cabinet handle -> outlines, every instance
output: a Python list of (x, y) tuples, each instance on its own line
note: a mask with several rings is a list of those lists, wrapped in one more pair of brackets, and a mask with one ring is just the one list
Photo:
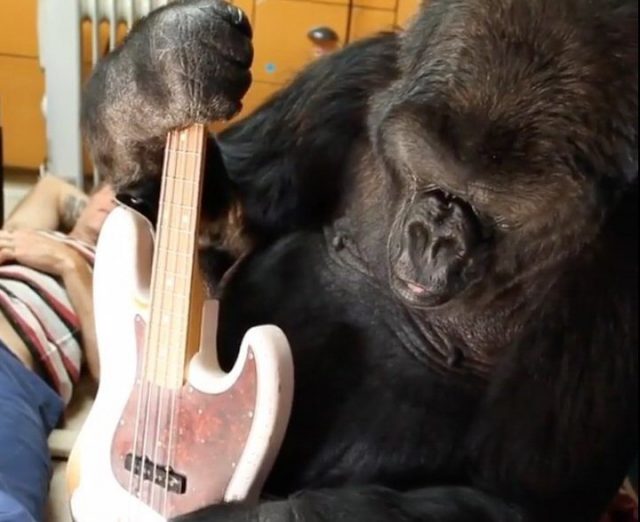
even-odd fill
[(331, 27), (322, 26), (311, 29), (307, 34), (308, 38), (316, 45), (323, 46), (334, 44), (337, 44), (339, 40), (339, 36)]

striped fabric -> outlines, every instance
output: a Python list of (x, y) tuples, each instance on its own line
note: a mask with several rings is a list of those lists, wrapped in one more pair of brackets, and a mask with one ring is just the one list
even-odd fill
[[(32, 353), (34, 360), (41, 368), (52, 386), (61, 396), (67, 404), (70, 399), (74, 384), (79, 378), (82, 361), (82, 357), (79, 319), (59, 278), (18, 264), (0, 265), (0, 308)], [(93, 266), (95, 251), (93, 246), (58, 232), (41, 231), (40, 233), (75, 248)]]

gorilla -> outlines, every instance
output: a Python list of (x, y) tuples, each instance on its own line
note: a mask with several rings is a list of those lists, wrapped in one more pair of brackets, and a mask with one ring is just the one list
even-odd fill
[[(377, 34), (313, 62), (255, 112), (208, 140), (203, 215), (215, 230), (202, 256), (205, 274), (221, 298), (219, 349), (225, 364), (232, 364), (244, 332), (254, 324), (279, 324), (292, 344), (296, 384), (292, 414), (283, 445), (259, 502), (216, 505), (178, 518), (183, 521), (358, 522), (596, 522), (623, 480), (636, 452), (638, 433), (638, 123), (637, 0), (431, 0), (404, 31)], [(252, 31), (242, 11), (219, 0), (180, 0), (151, 13), (134, 27), (123, 44), (99, 62), (85, 88), (83, 123), (91, 155), (101, 174), (125, 194), (160, 179), (166, 132), (195, 123), (226, 119), (236, 114), (251, 83)]]

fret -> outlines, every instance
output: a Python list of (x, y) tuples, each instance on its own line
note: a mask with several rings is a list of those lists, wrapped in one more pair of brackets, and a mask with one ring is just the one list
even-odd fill
[(185, 243), (185, 247), (195, 246), (196, 238), (190, 229), (188, 230), (180, 228), (171, 227), (171, 231), (166, 231), (163, 233), (158, 234), (158, 240), (166, 243), (170, 242), (181, 241)]
[(168, 174), (165, 176), (167, 180), (175, 182), (176, 181), (192, 186), (199, 185), (199, 181), (191, 178)]
[(192, 258), (191, 253), (187, 252), (184, 251), (161, 247), (159, 250), (161, 252), (177, 256), (190, 258), (191, 256)]
[(157, 317), (161, 319), (161, 323), (176, 319), (183, 320), (188, 317), (189, 307), (188, 295), (183, 296), (178, 298), (174, 296), (168, 298), (162, 299), (162, 292), (160, 292), (159, 297), (161, 301), (164, 301), (162, 308)]
[[(172, 225), (167, 225), (164, 227), (168, 230), (164, 230), (157, 236), (167, 241), (179, 239), (180, 240), (190, 240), (195, 243), (196, 239), (196, 235), (193, 232), (194, 223), (175, 223)], [(187, 225), (190, 225), (189, 229), (191, 230), (187, 229)]]
[(167, 201), (161, 204), (161, 211), (165, 207), (169, 206), (170, 207), (183, 209), (192, 212), (195, 217), (197, 209), (196, 204), (182, 203), (178, 203), (174, 201)]
[[(165, 200), (164, 202), (159, 205), (159, 215), (162, 216), (164, 211), (169, 207), (169, 209), (177, 207), (182, 207), (187, 211), (191, 213), (195, 214), (197, 210), (198, 202), (193, 201), (193, 195), (182, 192), (180, 194), (172, 193), (170, 199)], [(180, 197), (180, 200), (177, 198)]]
[[(198, 220), (198, 216), (194, 209), (185, 209), (187, 203), (183, 204), (167, 205), (169, 209), (160, 209), (160, 212), (168, 216), (161, 218), (158, 222), (160, 227), (163, 225), (172, 225), (179, 221), (184, 224), (188, 220), (189, 224), (193, 225), (194, 222)], [(159, 231), (162, 232), (162, 227)]]
[(172, 270), (168, 270), (164, 269), (166, 270), (162, 270), (163, 276), (164, 281), (171, 279), (179, 284), (182, 284), (186, 282), (190, 283), (191, 276), (183, 272)]
[(191, 151), (180, 149), (172, 148), (171, 151), (172, 152), (180, 154), (186, 154), (184, 155), (194, 156), (198, 158), (202, 158), (202, 154), (196, 151)]
[(188, 156), (196, 156), (200, 158), (204, 157), (203, 156), (203, 153), (194, 148), (194, 150), (189, 150), (181, 148), (179, 148), (175, 145), (171, 145), (169, 148), (170, 152), (180, 154), (184, 154)]
[[(190, 280), (192, 273), (191, 263), (192, 265), (192, 255), (181, 253), (168, 253), (164, 251), (160, 253), (163, 257), (163, 259), (158, 261), (158, 268), (163, 274), (163, 279), (167, 276), (180, 276)], [(178, 283), (179, 285), (182, 281), (180, 279)]]

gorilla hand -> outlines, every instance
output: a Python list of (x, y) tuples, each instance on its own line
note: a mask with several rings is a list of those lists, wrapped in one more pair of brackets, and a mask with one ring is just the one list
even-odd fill
[(83, 106), (83, 124), (92, 156), (102, 175), (121, 187), (148, 175), (158, 175), (161, 171), (164, 142), (168, 131), (197, 123), (205, 123), (231, 117), (241, 109), (241, 100), (251, 84), (250, 68), (252, 60), (251, 28), (245, 15), (239, 9), (220, 0), (181, 0), (156, 10), (135, 25), (122, 46), (107, 56), (97, 65), (87, 86)]
[(246, 17), (241, 10), (220, 0), (197, 0), (174, 3), (154, 12), (142, 22), (128, 44), (135, 47), (139, 88), (147, 94), (176, 126), (199, 122), (205, 123), (214, 120), (231, 118), (241, 107), (240, 101), (248, 89), (251, 81), (250, 68), (252, 60), (251, 29)]

